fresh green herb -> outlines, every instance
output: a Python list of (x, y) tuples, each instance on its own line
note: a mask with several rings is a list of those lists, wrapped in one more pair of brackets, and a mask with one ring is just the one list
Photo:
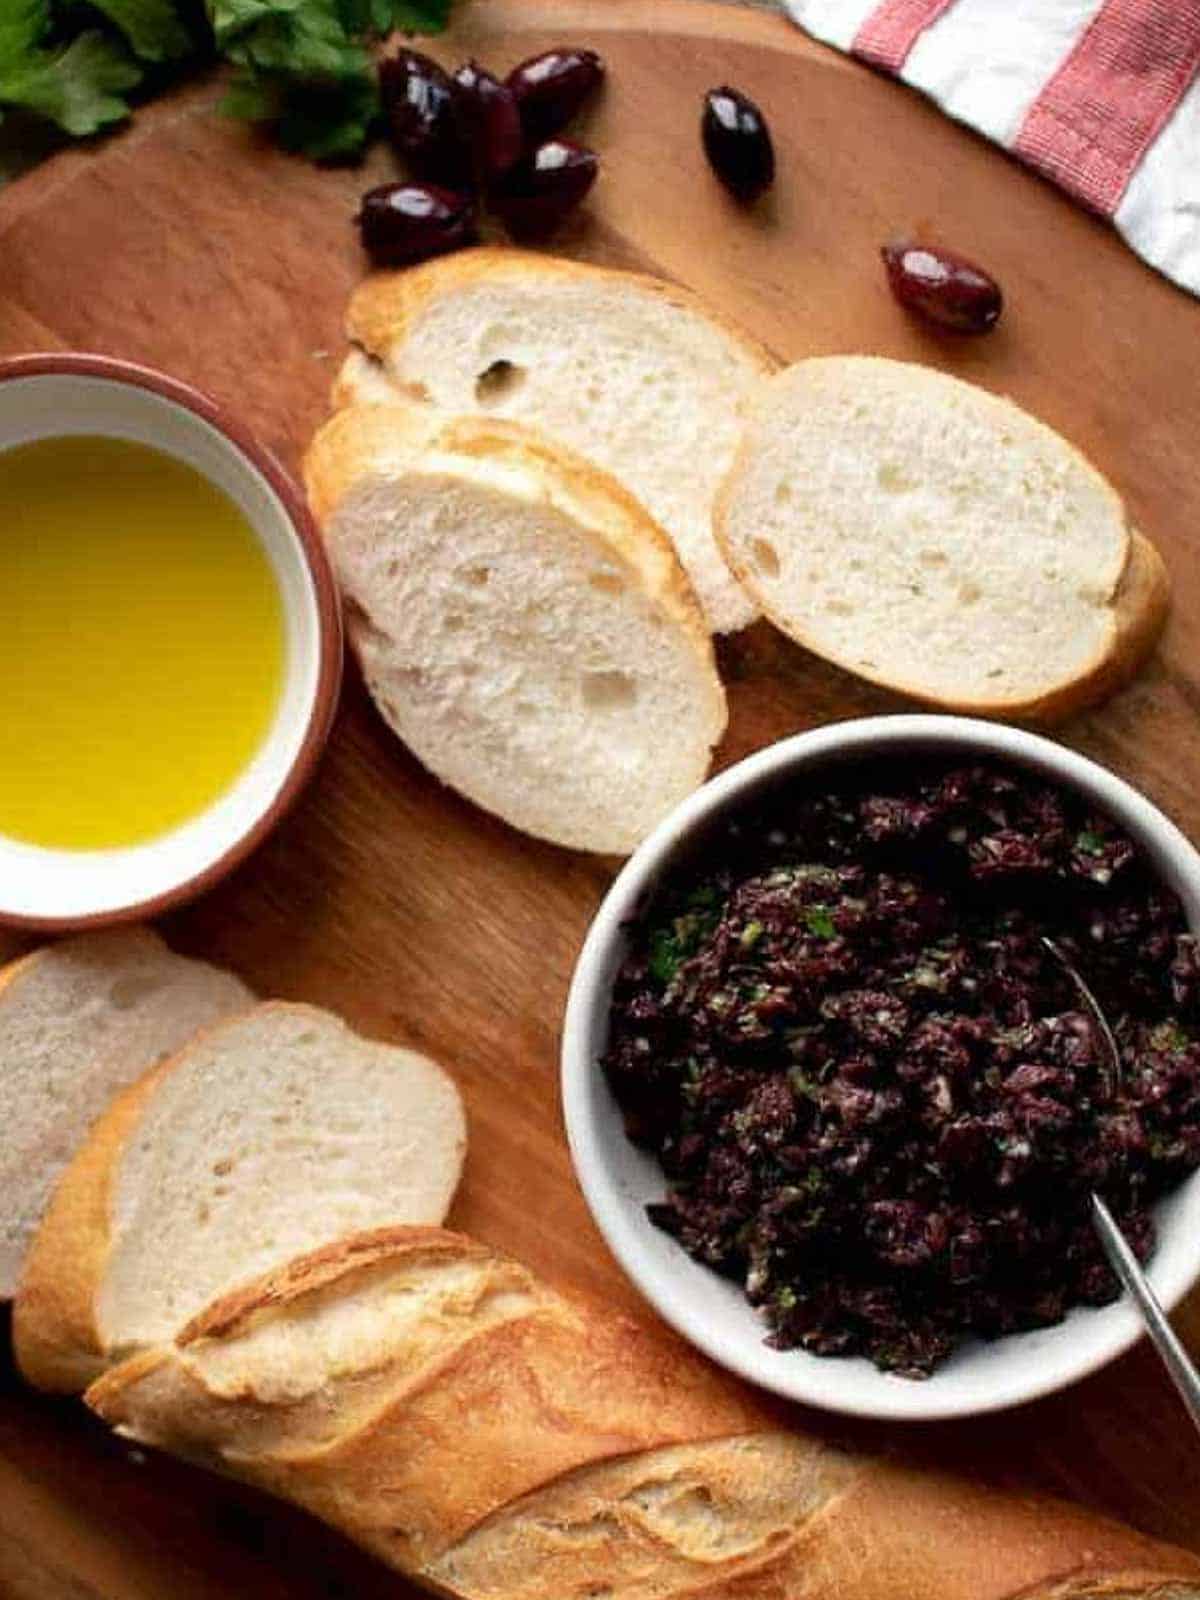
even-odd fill
[(794, 1065), (788, 1069), (788, 1081), (793, 1092), (796, 1096), (815, 1101), (820, 1097), (820, 1082), (799, 1066)]
[(752, 950), (761, 939), (765, 931), (763, 924), (759, 921), (751, 920), (744, 928), (739, 938), (739, 944), (742, 949), (747, 951)]
[(700, 1098), (703, 1075), (703, 1069), (699, 1061), (694, 1057), (689, 1057), (686, 1062), (680, 1087), (682, 1097), (686, 1105), (695, 1106)]
[(1159, 1134), (1151, 1134), (1148, 1139), (1148, 1150), (1152, 1159), (1158, 1162), (1174, 1161), (1180, 1159), (1182, 1152), (1181, 1141), (1165, 1137)]
[(802, 1177), (780, 1189), (778, 1193), (778, 1198), (789, 1205), (800, 1203), (807, 1205), (814, 1197), (824, 1194), (826, 1187), (825, 1177), (817, 1167), (813, 1166), (808, 1168)]
[(904, 1345), (898, 1341), (879, 1343), (872, 1348), (871, 1356), (881, 1370), (890, 1371), (903, 1366), (908, 1359)]
[(716, 885), (710, 883), (697, 886), (688, 894), (685, 904), (688, 911), (702, 911), (715, 912), (719, 910), (723, 901), (722, 893)]
[(1188, 1048), (1189, 1040), (1187, 1033), (1173, 1019), (1154, 1025), (1150, 1033), (1150, 1043), (1155, 1050), (1175, 1053)]
[(141, 59), (149, 62), (176, 61), (192, 53), (197, 47), (177, 11), (174, 0), (91, 0), (91, 4), (121, 33), (134, 53)]
[(73, 0), (2, 0), (0, 7), (0, 107), (19, 107), (54, 123), (73, 136), (85, 136), (126, 118), (131, 110), (129, 94), (143, 79), (145, 65), (188, 65), (222, 56), (234, 69), (221, 109), (237, 117), (271, 124), (281, 145), (318, 159), (349, 156), (361, 151), (380, 115), (379, 89), (371, 45), (391, 32), (436, 33), (447, 25), (452, 0), (205, 0), (204, 18), (189, 25), (183, 18), (193, 16), (188, 0), (90, 0), (102, 26), (78, 30)]
[(822, 939), (833, 939), (836, 935), (836, 929), (829, 908), (821, 903), (803, 909), (802, 918), (809, 932)]
[(1075, 841), (1075, 849), (1081, 853), (1094, 856), (1102, 854), (1104, 849), (1104, 841), (1101, 835), (1091, 829), (1084, 829), (1077, 834)]
[(693, 954), (716, 926), (720, 918), (722, 896), (714, 886), (708, 885), (694, 890), (685, 901), (685, 911), (671, 922), (653, 929), (650, 934), (648, 964), (651, 975), (665, 986), (671, 983), (683, 961)]
[(651, 932), (648, 964), (651, 975), (665, 986), (672, 981), (682, 961), (683, 957), (679, 942), (672, 928), (658, 928)]
[(81, 32), (63, 46), (55, 47), (49, 43), (51, 24), (48, 0), (10, 0), (0, 16), (0, 106), (18, 107), (52, 121), (72, 135), (86, 135), (122, 118), (128, 109), (123, 95), (141, 79), (141, 71), (120, 45), (93, 28)]

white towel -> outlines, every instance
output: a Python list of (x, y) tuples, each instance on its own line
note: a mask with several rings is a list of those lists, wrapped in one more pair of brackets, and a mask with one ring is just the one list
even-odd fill
[(895, 75), (933, 98), (945, 111), (999, 143), (1112, 223), (1138, 255), (1195, 295), (1200, 289), (1200, 0), (784, 0), (796, 21), (814, 36)]

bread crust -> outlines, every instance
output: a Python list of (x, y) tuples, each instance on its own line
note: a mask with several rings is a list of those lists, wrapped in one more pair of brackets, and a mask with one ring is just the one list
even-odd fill
[[(761, 1422), (762, 1410), (667, 1335), (555, 1293), (507, 1258), (460, 1235), (436, 1230), (389, 1229), (346, 1240), (218, 1303), (189, 1326), (159, 1364), (114, 1368), (88, 1390), (85, 1401), (110, 1421), (120, 1421), (134, 1385), (152, 1371), (160, 1389), (169, 1378), (191, 1409), (205, 1448), (237, 1473), (335, 1523), (351, 1519), (360, 1542), (405, 1571), (422, 1568), (493, 1511), (553, 1478), (587, 1464), (684, 1441), (743, 1432)], [(268, 1319), (304, 1314), (307, 1304), (339, 1282), (354, 1281), (365, 1267), (435, 1255), (475, 1265), (484, 1281), (480, 1305), (516, 1276), (528, 1287), (528, 1300), (514, 1316), (488, 1322), (472, 1311), (480, 1326), (415, 1366), (406, 1351), (390, 1357), (385, 1375), (372, 1371), (372, 1399), (364, 1415), (354, 1374), (342, 1375), (318, 1402), (329, 1415), (355, 1420), (316, 1445), (279, 1443), (256, 1455), (246, 1438), (241, 1414), (257, 1394), (252, 1374), (224, 1379), (231, 1400), (204, 1383), (206, 1342), (229, 1343)]]
[[(129, 1353), (108, 1347), (98, 1320), (99, 1295), (114, 1243), (112, 1225), (113, 1193), (123, 1154), (161, 1083), (188, 1059), (201, 1041), (238, 1024), (243, 1017), (309, 1011), (309, 1007), (286, 1001), (266, 1001), (227, 1016), (198, 1031), (178, 1051), (158, 1063), (118, 1095), (97, 1120), (62, 1176), (27, 1255), (13, 1308), (13, 1346), (19, 1371), (34, 1386), (50, 1392), (79, 1393), (116, 1361)], [(319, 1250), (305, 1268), (306, 1285), (317, 1280), (324, 1254)], [(356, 1252), (369, 1254), (369, 1236), (356, 1237)], [(421, 1230), (411, 1230), (415, 1249)], [(231, 1308), (240, 1303), (236, 1294), (230, 1297)]]
[[(739, 393), (775, 370), (779, 362), (764, 345), (682, 285), (638, 272), (598, 266), (517, 248), (486, 245), (403, 270), (373, 273), (360, 284), (347, 306), (346, 330), (355, 348), (332, 385), (332, 405), (379, 400), (389, 383), (398, 394), (429, 401), (429, 388), (406, 370), (407, 341), (416, 335), (424, 319), (441, 304), (478, 289), (522, 296), (552, 295), (556, 289), (573, 289), (584, 304), (617, 302), (636, 315), (665, 310), (721, 342), (714, 360), (718, 369), (727, 370)], [(677, 527), (668, 509), (651, 495), (651, 514), (663, 517), (673, 541), (678, 534), (682, 560), (695, 583), (711, 632), (732, 633), (747, 627), (755, 617), (749, 594), (732, 580), (713, 541), (711, 497), (719, 474), (719, 463), (704, 474), (704, 492)], [(598, 434), (571, 433), (570, 443), (585, 455), (609, 461)], [(618, 462), (608, 466), (622, 476)], [(631, 485), (642, 481), (632, 472)]]
[[(1170, 584), (1167, 569), (1156, 547), (1125, 520), (1126, 542), (1125, 560), (1108, 597), (1111, 625), (1107, 640), (1081, 672), (1039, 696), (988, 700), (934, 694), (921, 687), (844, 660), (815, 642), (795, 618), (782, 614), (730, 530), (730, 509), (743, 467), (753, 458), (754, 442), (748, 430), (713, 506), (716, 541), (728, 565), (771, 623), (798, 644), (856, 676), (949, 712), (1052, 726), (1107, 698), (1132, 679), (1156, 644), (1169, 611)], [(1116, 489), (1081, 451), (1055, 432), (1059, 447), (1097, 477), (1124, 519), (1124, 504)], [(1038, 421), (1005, 397), (988, 394), (991, 401), (1014, 412), (1023, 425)], [(852, 361), (868, 367), (883, 358), (855, 356), (820, 358), (824, 362)]]
[(98, 1119), (63, 1174), (27, 1254), (14, 1303), (12, 1328), (14, 1352), (18, 1368), (29, 1383), (48, 1392), (79, 1393), (110, 1364), (96, 1316), (96, 1300), (111, 1250), (111, 1192), (123, 1150), (157, 1088), (191, 1046), (191, 1040), (178, 1053), (163, 1060), (120, 1093)]
[(1158, 548), (1131, 526), (1126, 563), (1112, 596), (1113, 634), (1108, 648), (1084, 675), (1009, 715), (1049, 724), (1060, 722), (1108, 698), (1133, 679), (1154, 649), (1165, 626), (1170, 606), (1170, 578)]
[(427, 1260), (438, 1257), (484, 1261), (490, 1258), (489, 1250), (451, 1231), (435, 1227), (393, 1227), (368, 1230), (327, 1244), (231, 1291), (209, 1305), (183, 1326), (173, 1342), (181, 1349), (208, 1339), (232, 1339), (249, 1331), (264, 1316), (382, 1262), (392, 1263), (405, 1258)]
[[(339, 552), (343, 533), (349, 536), (351, 516), (341, 529), (337, 509), (356, 488), (402, 479), (411, 484), (467, 483), (533, 506), (550, 506), (596, 546), (604, 562), (623, 569), (630, 591), (640, 593), (682, 640), (686, 654), (693, 658), (697, 719), (705, 741), (690, 752), (688, 784), (700, 782), (727, 724), (728, 710), (710, 632), (699, 602), (669, 538), (630, 492), (590, 461), (523, 425), (492, 417), (438, 415), (414, 402), (353, 406), (335, 414), (315, 436), (304, 461), (305, 481), (341, 582), (346, 585), (345, 564)], [(619, 834), (615, 821), (606, 824), (602, 837), (593, 832), (553, 828), (513, 808), (504, 813), (508, 822), (565, 844), (611, 852), (632, 849), (642, 831), (628, 826)], [(366, 593), (348, 595), (350, 641), (363, 659), (356, 605), (369, 614), (373, 603)], [(447, 779), (433, 753), (421, 748), (416, 752), (437, 776)], [(386, 709), (386, 696), (375, 695), (385, 716), (402, 738), (405, 730)], [(489, 797), (481, 788), (470, 797), (486, 807)], [(369, 688), (375, 689), (369, 661), (364, 660)]]
[(501, 462), (535, 474), (541, 481), (550, 502), (589, 528), (616, 557), (636, 575), (643, 589), (689, 637), (696, 653), (709, 667), (713, 716), (719, 715), (719, 733), (724, 731), (727, 715), (723, 689), (717, 675), (713, 643), (699, 603), (668, 536), (628, 489), (588, 460), (528, 428), (499, 419), (460, 417), (450, 420), (436, 437), (435, 447), (470, 459)]
[(416, 461), (449, 419), (432, 408), (397, 394), (386, 402), (355, 404), (336, 411), (316, 432), (302, 458), (302, 475), (310, 507), (323, 532), (343, 497), (360, 477), (390, 467), (400, 471)]
[(710, 672), (714, 711), (719, 710), (721, 731), (726, 726), (727, 710), (716, 669), (713, 643), (699, 604), (667, 534), (624, 486), (585, 458), (525, 426), (501, 419), (470, 416), (446, 417), (416, 402), (352, 406), (339, 411), (318, 431), (304, 457), (303, 472), (311, 506), (336, 556), (337, 540), (330, 522), (343, 497), (362, 480), (394, 471), (412, 475), (440, 475), (458, 459), (511, 466), (535, 479), (542, 498), (584, 526), (635, 578), (642, 590), (683, 630)]
[[(84, 1399), (103, 1417), (133, 1437), (180, 1452), (297, 1502), (436, 1591), (475, 1600), (579, 1600), (599, 1593), (625, 1600), (1008, 1600), (1193, 1599), (1200, 1594), (1200, 1561), (1085, 1511), (1046, 1498), (1010, 1495), (889, 1461), (848, 1454), (810, 1437), (780, 1432), (763, 1404), (664, 1334), (562, 1296), (484, 1246), (442, 1231), (393, 1229), (342, 1241), (214, 1305), (170, 1346), (141, 1354), (93, 1383)], [(456, 1327), (453, 1346), (384, 1352), (386, 1308), (377, 1310), (381, 1343), (332, 1377), (319, 1395), (334, 1431), (316, 1447), (289, 1448), (288, 1408), (263, 1397), (252, 1360), (238, 1365), (238, 1340), (269, 1321), (299, 1327), (319, 1302), (389, 1262), (411, 1264), (423, 1252), (467, 1263), (484, 1278), (505, 1267), (529, 1283), (534, 1300), (510, 1319)], [(356, 1385), (377, 1384), (369, 1416), (356, 1405)], [(222, 1352), (218, 1387), (208, 1350)]]
[[(6, 1026), (9, 1017), (2, 1007), (11, 1002), (21, 1005), (20, 988), (26, 978), (36, 979), (42, 967), (47, 967), (52, 975), (76, 964), (88, 973), (94, 971), (101, 986), (109, 974), (119, 973), (124, 960), (175, 963), (180, 973), (208, 965), (172, 954), (160, 936), (150, 926), (136, 925), (85, 932), (32, 950), (0, 969), (0, 1030)], [(53, 1129), (33, 1145), (21, 1143), (21, 1133), (10, 1145), (7, 1169), (0, 1157), (0, 1185), (11, 1193), (27, 1181), (22, 1164), (53, 1156), (48, 1163), (52, 1170), (60, 1167), (63, 1144), (61, 1131)], [(236, 1005), (235, 995), (240, 996), (242, 1005), (253, 1003), (250, 991), (232, 975), (209, 967), (208, 978), (218, 981), (226, 997), (222, 1004)], [(17, 1282), (4, 1284), (3, 1296), (15, 1295), (35, 1240), (31, 1237), (12, 1276)], [(43, 1215), (51, 1208), (53, 1190), (47, 1194)], [(129, 1066), (135, 1067), (145, 1058), (135, 1057)], [(78, 1131), (81, 1138), (89, 1131), (85, 1125)], [(103, 1064), (103, 1055), (94, 1065)]]
[(514, 247), (483, 245), (434, 259), (419, 266), (371, 273), (355, 290), (348, 305), (345, 326), (348, 338), (378, 360), (384, 359), (390, 347), (402, 339), (410, 325), (437, 299), (460, 292), (482, 281), (608, 283), (644, 293), (705, 320), (743, 348), (765, 376), (779, 367), (778, 358), (764, 345), (682, 285), (637, 272), (599, 266)]

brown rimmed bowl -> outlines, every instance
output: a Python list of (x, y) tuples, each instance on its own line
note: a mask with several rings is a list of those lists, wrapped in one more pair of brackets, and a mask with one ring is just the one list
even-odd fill
[(242, 861), (279, 822), (313, 772), (333, 721), (342, 670), (342, 638), (337, 592), (326, 554), (300, 492), (275, 458), (227, 410), (192, 387), (146, 367), (95, 354), (30, 355), (0, 362), (0, 451), (41, 438), (85, 434), (130, 439), (187, 462), (235, 502), (260, 542), (277, 580), (285, 618), (285, 671), (275, 717), (257, 752), (230, 788), (197, 816), (153, 839), (128, 848), (96, 850), (47, 849), (0, 836), (0, 922), (45, 931), (59, 931), (153, 916), (207, 890)]

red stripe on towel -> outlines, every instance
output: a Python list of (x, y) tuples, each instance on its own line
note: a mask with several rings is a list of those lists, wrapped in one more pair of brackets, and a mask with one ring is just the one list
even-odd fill
[(1115, 211), (1138, 163), (1180, 101), (1200, 66), (1200, 0), (1107, 0), (1028, 112), (1012, 152), (1106, 217)]
[(883, 0), (860, 27), (850, 47), (854, 55), (872, 65), (893, 73), (898, 73), (921, 33), (953, 4), (955, 0)]

